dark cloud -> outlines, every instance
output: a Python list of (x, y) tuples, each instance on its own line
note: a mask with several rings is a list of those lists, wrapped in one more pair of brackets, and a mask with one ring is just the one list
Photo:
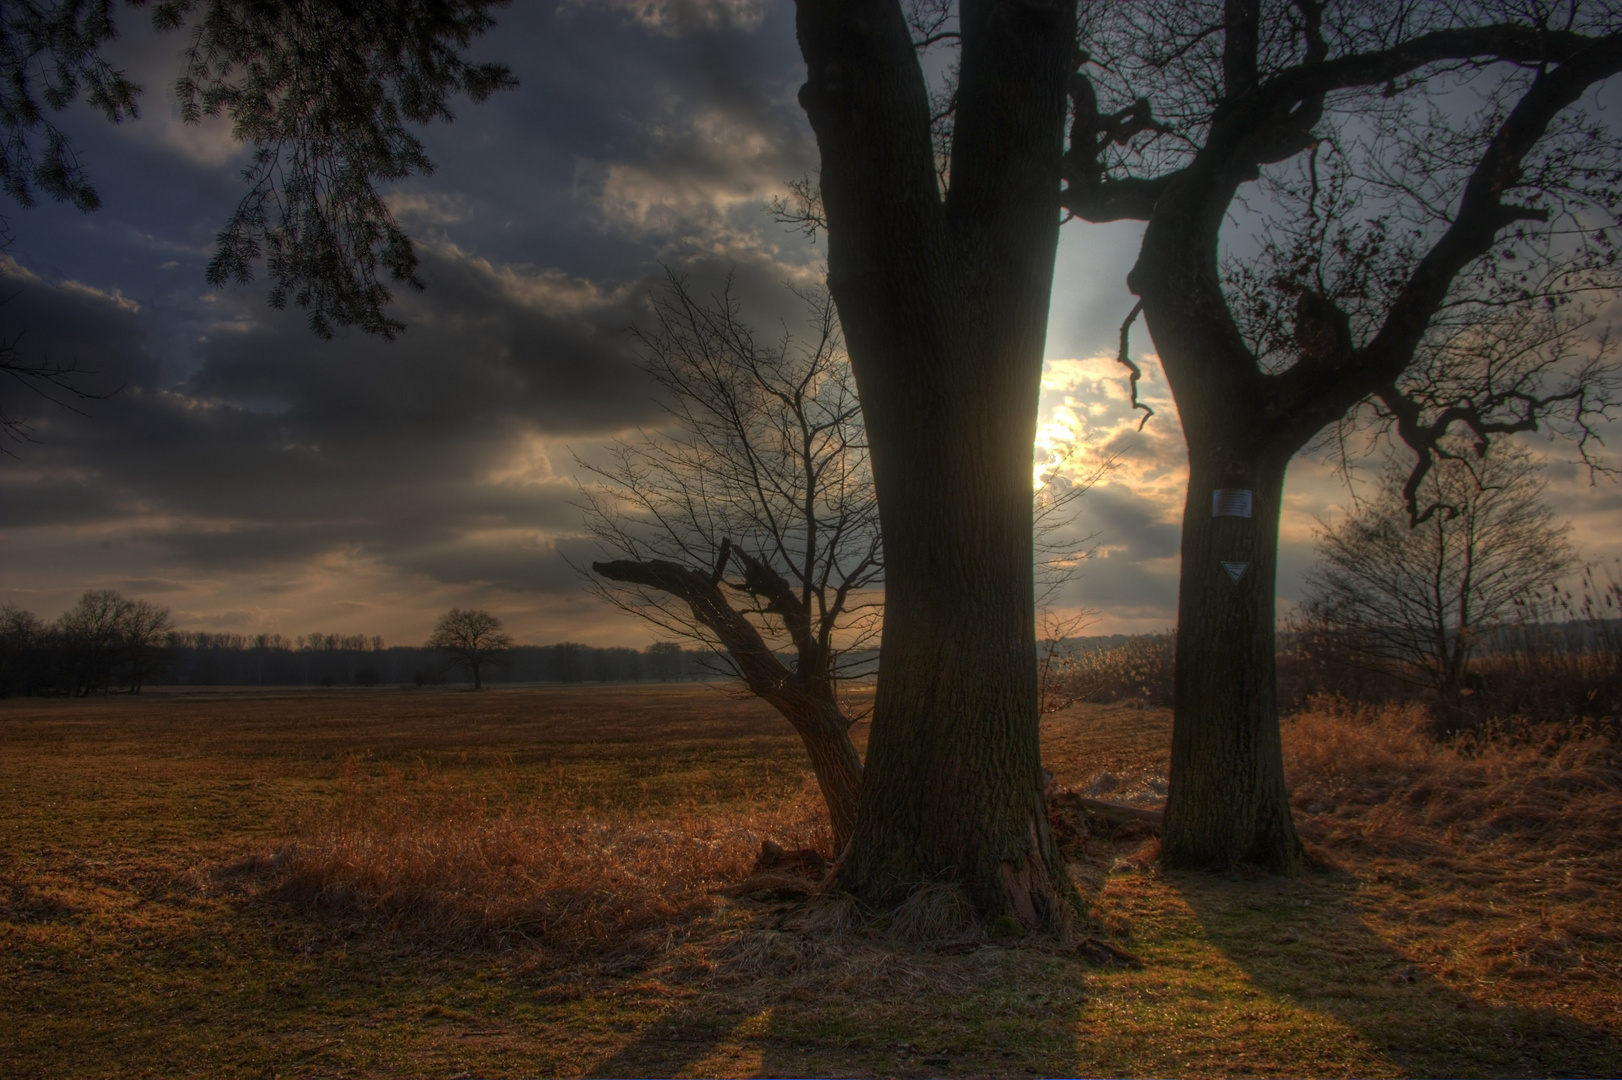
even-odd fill
[(1162, 503), (1117, 484), (1104, 484), (1093, 488), (1079, 502), (1075, 531), (1093, 535), (1100, 546), (1108, 551), (1115, 566), (1121, 561), (1133, 563), (1167, 558), (1178, 554), (1181, 537), (1181, 520), (1165, 520), (1165, 508)]
[[(118, 535), (119, 558), (161, 571), (124, 580), (161, 582), (175, 575), (289, 574), (334, 554), (374, 560), (400, 574), (449, 585), (534, 593), (578, 592), (580, 581), (555, 547), (581, 526), (568, 447), (587, 452), (628, 428), (661, 422), (652, 387), (636, 366), (631, 324), (649, 319), (650, 298), (665, 286), (662, 271), (603, 283), (533, 266), (504, 266), (441, 242), (424, 247), (423, 274), (430, 287), (401, 301), (408, 330), (392, 343), (349, 332), (327, 343), (310, 336), (298, 313), (267, 311), (245, 292), (214, 294), (194, 322), (197, 363), (189, 378), (167, 386), (143, 345), (163, 317), (118, 295), (9, 268), (31, 339), (103, 359), (125, 388), (84, 415), (52, 413), (23, 459), (0, 476), (0, 525), (14, 541), (26, 530), (79, 529)], [(700, 297), (732, 288), (770, 339), (803, 316), (803, 303), (780, 286), (778, 266), (713, 259), (685, 264), (684, 277)], [(72, 545), (89, 576), (104, 558), (78, 541)], [(270, 583), (255, 590), (292, 592), (294, 585)]]
[(1154, 619), (1176, 622), (1179, 562), (1175, 559), (1153, 562), (1139, 562), (1118, 551), (1104, 551), (1087, 563), (1083, 572), (1067, 591), (1062, 601), (1097, 610), (1114, 622)]
[(359, 547), (445, 580), (471, 580), (467, 566), (492, 562), (457, 555), (457, 537), (468, 531), (559, 531), (578, 525), (570, 484), (560, 476), (492, 480), (530, 438), (600, 440), (630, 424), (656, 421), (650, 387), (632, 363), (628, 330), (646, 289), (607, 290), (561, 275), (499, 269), (453, 252), (432, 251), (424, 265), (436, 288), (407, 304), (412, 329), (393, 344), (350, 334), (328, 343), (309, 337), (295, 313), (259, 313), (241, 298), (223, 300), (201, 349), (205, 360), (190, 380), (168, 389), (152, 386), (152, 368), (139, 348), (142, 313), (86, 288), (13, 274), (29, 341), (103, 359), (129, 380), (122, 392), (80, 416), (59, 412), (40, 424), (39, 443), (3, 475), (6, 528), (104, 524), (139, 515), (171, 522), (155, 539), (189, 567), (220, 571), (304, 560), (339, 547)]
[(188, 587), (186, 583), (171, 579), (146, 577), (125, 579), (121, 584), (122, 591), (132, 594), (158, 594), (178, 592), (184, 591)]

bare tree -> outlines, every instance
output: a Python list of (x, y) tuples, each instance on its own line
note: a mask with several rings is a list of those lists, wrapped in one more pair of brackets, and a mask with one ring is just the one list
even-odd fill
[(501, 621), (484, 610), (453, 608), (440, 617), (426, 647), (447, 652), (453, 663), (470, 669), (476, 691), (482, 689), (482, 671), (485, 666), (498, 660), (513, 644), (511, 637), (503, 631)]
[(124, 662), (128, 665), (129, 689), (132, 694), (138, 694), (147, 681), (161, 673), (166, 664), (169, 636), (174, 629), (170, 610), (146, 600), (133, 600), (124, 612), (121, 629), (121, 648)]
[[(938, 13), (868, 0), (799, 0), (796, 27), (808, 78), (799, 93), (821, 154), (815, 210), (828, 235), (829, 279), (861, 392), (883, 525), (886, 607), (881, 661), (858, 825), (836, 883), (872, 908), (893, 908), (925, 881), (960, 885), (983, 917), (1063, 933), (1082, 909), (1047, 818), (1040, 752), (1030, 473), (1058, 224), (1066, 80), (1075, 63), (1076, 4), (986, 0)], [(931, 87), (919, 49), (953, 49), (942, 61), (956, 75)]]
[(840, 699), (839, 684), (872, 660), (846, 660), (870, 648), (877, 631), (882, 567), (877, 513), (861, 418), (831, 299), (825, 293), (805, 293), (805, 332), (798, 338), (786, 331), (770, 345), (757, 341), (729, 288), (705, 303), (674, 275), (654, 305), (658, 328), (638, 335), (643, 366), (662, 388), (671, 428), (611, 446), (606, 464), (581, 463), (597, 481), (581, 490), (587, 523), (608, 560), (592, 563), (598, 594), (667, 631), (709, 646), (755, 695), (770, 703), (796, 729), (810, 758), (828, 809), (837, 849), (843, 849), (854, 824), (863, 766), (848, 733), (853, 719)]
[(97, 690), (108, 692), (123, 642), (125, 625), (134, 604), (115, 590), (92, 590), (84, 593), (75, 605), (58, 618), (55, 629), (65, 655), (67, 684), (71, 693), (86, 696)]
[(1575, 553), (1565, 538), (1567, 531), (1541, 497), (1545, 487), (1526, 448), (1502, 441), (1480, 457), (1468, 452), (1447, 455), (1426, 475), (1417, 493), (1428, 504), (1446, 507), (1412, 528), (1407, 504), (1409, 470), (1395, 465), (1385, 472), (1372, 499), (1341, 522), (1319, 533), (1318, 564), (1308, 575), (1304, 611), (1317, 625), (1336, 633), (1341, 644), (1368, 665), (1404, 680), (1422, 679), (1437, 691), (1444, 708), (1443, 722), (1454, 719), (1467, 686), (1470, 659), (1484, 633), (1509, 616), (1518, 600), (1552, 587), (1576, 565)]
[[(1617, 404), (1616, 366), (1583, 332), (1582, 301), (1614, 296), (1616, 208), (1622, 204), (1622, 146), (1601, 112), (1581, 102), (1622, 68), (1622, 13), (1613, 3), (1413, 3), (1408, 0), (1144, 0), (1097, 5), (1071, 89), (1072, 127), (1063, 206), (1087, 221), (1146, 221), (1140, 256), (1127, 278), (1142, 311), (1178, 405), (1191, 459), (1183, 528), (1172, 770), (1161, 852), (1168, 865), (1226, 866), (1243, 861), (1291, 872), (1302, 852), (1289, 813), (1278, 728), (1274, 589), (1282, 490), (1288, 462), (1323, 431), (1358, 415), (1391, 429), (1415, 454), (1405, 493), (1415, 522), (1439, 512), (1419, 499), (1425, 475), (1459, 430), (1483, 446), (1504, 433), (1553, 429), (1568, 433), (1586, 458), (1595, 424)], [(1482, 361), (1484, 342), (1511, 343)]]
[(1072, 442), (1054, 450), (1037, 463), (1033, 498), (1035, 579), (1038, 642), (1037, 671), (1039, 711), (1044, 715), (1064, 709), (1075, 701), (1072, 673), (1077, 661), (1070, 640), (1094, 620), (1097, 612), (1089, 609), (1062, 611), (1058, 605), (1065, 590), (1077, 579), (1096, 548), (1096, 533), (1077, 537), (1072, 530), (1078, 511), (1077, 500), (1119, 465), (1118, 455), (1109, 454), (1080, 473), (1082, 442)]

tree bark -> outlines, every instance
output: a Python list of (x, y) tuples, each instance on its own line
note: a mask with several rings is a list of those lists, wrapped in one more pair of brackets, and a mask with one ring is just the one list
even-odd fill
[(961, 5), (962, 59), (948, 193), (943, 197), (936, 178), (925, 85), (899, 5), (847, 0), (798, 0), (798, 31), (809, 74), (800, 96), (819, 143), (828, 238), (829, 287), (836, 301), (863, 405), (880, 508), (885, 560), (885, 612), (878, 684), (857, 826), (835, 883), (869, 907), (888, 910), (926, 882), (959, 883), (989, 921), (1010, 915), (1031, 928), (1063, 933), (1078, 902), (1046, 817), (1039, 747), (1032, 561), (1031, 456), (1056, 243), (1065, 80), (1074, 58), (1075, 3), (966, 2)]
[[(1010, 913), (1032, 928), (1060, 929), (1074, 893), (1047, 823), (1039, 748), (1032, 566), (1029, 453), (996, 452), (1000, 444), (1025, 448), (1034, 440), (1033, 408), (998, 410), (1010, 431), (985, 423), (990, 387), (937, 376), (913, 392), (924, 398), (901, 425), (869, 426), (879, 490), (886, 563), (886, 615), (865, 782), (855, 836), (838, 876), (839, 885), (874, 907), (890, 908), (923, 883), (944, 880), (960, 883), (989, 920)], [(1001, 365), (972, 365), (943, 344), (943, 367), (994, 371)], [(1041, 369), (1024, 363), (1033, 384)]]
[(1183, 517), (1174, 706), (1173, 748), (1161, 856), (1167, 866), (1227, 869), (1244, 862), (1289, 875), (1299, 868), (1302, 854), (1289, 811), (1278, 722), (1275, 641), (1275, 582), (1282, 489), (1290, 457), (1332, 417), (1327, 406), (1286, 408), (1257, 365), (1228, 313), (1219, 282), (1216, 241), (1227, 202), (1210, 194), (1237, 188), (1239, 174), (1195, 171), (1171, 184), (1148, 228), (1128, 285), (1143, 299), (1145, 319), (1179, 408), (1189, 457), (1189, 480)]
[(1288, 454), (1234, 451), (1235, 438), (1224, 445), (1190, 437), (1190, 477), (1183, 524), (1171, 778), (1162, 837), (1162, 861), (1166, 866), (1227, 869), (1244, 862), (1289, 875), (1300, 869), (1301, 849), (1289, 811), (1278, 720), (1275, 626), (1275, 582), (1281, 497)]
[(864, 771), (863, 763), (849, 736), (849, 721), (835, 699), (831, 685), (823, 684), (805, 687), (790, 687), (764, 696), (795, 729), (811, 761), (821, 794), (828, 809), (836, 856), (846, 849), (854, 830)]

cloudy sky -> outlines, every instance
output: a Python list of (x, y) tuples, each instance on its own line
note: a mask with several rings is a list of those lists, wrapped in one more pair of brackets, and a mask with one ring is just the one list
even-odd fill
[[(140, 120), (114, 128), (82, 108), (63, 117), (105, 201), (93, 215), (58, 204), (0, 207), (12, 239), (0, 259), (0, 321), (25, 353), (94, 370), (93, 385), (119, 392), (74, 414), (6, 392), (5, 410), (29, 416), (34, 440), (0, 463), (0, 600), (52, 618), (87, 588), (113, 588), (168, 605), (184, 628), (247, 632), (380, 634), (390, 643), (416, 643), (448, 606), (482, 606), (502, 616), (521, 641), (644, 645), (658, 635), (588, 596), (564, 557), (590, 558), (574, 496), (573, 459), (662, 416), (633, 361), (630, 336), (668, 265), (705, 291), (732, 274), (751, 318), (768, 327), (794, 310), (783, 284), (816, 279), (821, 250), (773, 221), (763, 205), (815, 166), (815, 144), (794, 96), (803, 78), (789, 4), (759, 0), (562, 0), (507, 9), (475, 54), (510, 63), (522, 85), (424, 133), (437, 173), (400, 185), (390, 203), (419, 243), (426, 293), (402, 295), (396, 311), (409, 330), (392, 344), (350, 330), (325, 343), (309, 334), (300, 313), (271, 311), (261, 285), (211, 291), (202, 278), (215, 235), (240, 197), (244, 153), (221, 122), (186, 127), (161, 92), (176, 75), (178, 38), (153, 36), (131, 19), (116, 56), (147, 89)], [(1175, 410), (1149, 352), (1142, 395), (1158, 412), (1140, 434), (1113, 354), (1138, 228), (1065, 225), (1048, 339), (1041, 453), (1079, 443), (1074, 470), (1114, 453), (1121, 465), (1083, 500), (1075, 529), (1096, 534), (1098, 556), (1062, 601), (1096, 610), (1092, 633), (1158, 630), (1173, 622), (1185, 460)], [(1297, 596), (1316, 521), (1342, 512), (1347, 489), (1324, 464), (1303, 459), (1291, 473), (1279, 584), (1284, 603)], [(1621, 498), (1613, 481), (1594, 485), (1551, 449), (1551, 494), (1587, 558), (1616, 559)]]

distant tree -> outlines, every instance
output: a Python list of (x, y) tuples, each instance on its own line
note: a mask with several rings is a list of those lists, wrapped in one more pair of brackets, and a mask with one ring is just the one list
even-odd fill
[(685, 658), (684, 651), (678, 642), (656, 642), (645, 649), (645, 668), (650, 678), (656, 681), (667, 682), (679, 680), (684, 672)]
[(119, 634), (122, 659), (127, 666), (130, 693), (138, 694), (145, 683), (165, 670), (169, 661), (169, 636), (174, 628), (170, 610), (145, 600), (133, 600), (124, 611)]
[(446, 652), (454, 664), (467, 667), (471, 671), (475, 690), (482, 689), (482, 668), (500, 658), (512, 645), (512, 638), (503, 631), (500, 620), (483, 610), (454, 608), (441, 616), (426, 646)]
[(83, 696), (99, 690), (104, 693), (110, 688), (114, 669), (123, 647), (125, 627), (134, 604), (114, 590), (93, 590), (85, 592), (75, 605), (58, 618), (55, 628), (61, 642), (70, 692)]
[(585, 655), (588, 647), (578, 643), (562, 642), (548, 648), (549, 666), (551, 677), (557, 681), (570, 684), (583, 682), (585, 678)]
[(806, 748), (829, 812), (836, 846), (842, 849), (854, 825), (863, 764), (847, 732), (853, 721), (839, 699), (839, 679), (850, 672), (840, 657), (874, 637), (881, 566), (878, 515), (860, 414), (831, 299), (824, 294), (806, 293), (808, 336), (801, 342), (786, 333), (770, 344), (757, 341), (729, 290), (704, 303), (673, 274), (655, 304), (658, 328), (638, 335), (643, 366), (665, 391), (662, 403), (672, 420), (669, 430), (612, 446), (608, 465), (581, 464), (600, 482), (581, 491), (588, 526), (609, 559), (592, 563), (598, 594), (668, 632), (703, 644), (792, 725)]
[(10, 605), (0, 606), (0, 696), (33, 694), (42, 691), (47, 680), (46, 661), (51, 642), (49, 628), (33, 613)]
[(1573, 569), (1577, 561), (1563, 525), (1542, 498), (1544, 486), (1525, 447), (1500, 441), (1481, 457), (1468, 450), (1440, 457), (1419, 486), (1419, 497), (1439, 510), (1415, 527), (1410, 527), (1408, 470), (1396, 465), (1386, 471), (1373, 498), (1356, 512), (1318, 534), (1318, 564), (1308, 573), (1305, 612), (1318, 626), (1337, 634), (1339, 645), (1366, 665), (1405, 680), (1423, 680), (1436, 690), (1443, 706), (1442, 726), (1456, 722), (1467, 689), (1470, 658), (1486, 630), (1506, 619), (1518, 600), (1549, 589)]

